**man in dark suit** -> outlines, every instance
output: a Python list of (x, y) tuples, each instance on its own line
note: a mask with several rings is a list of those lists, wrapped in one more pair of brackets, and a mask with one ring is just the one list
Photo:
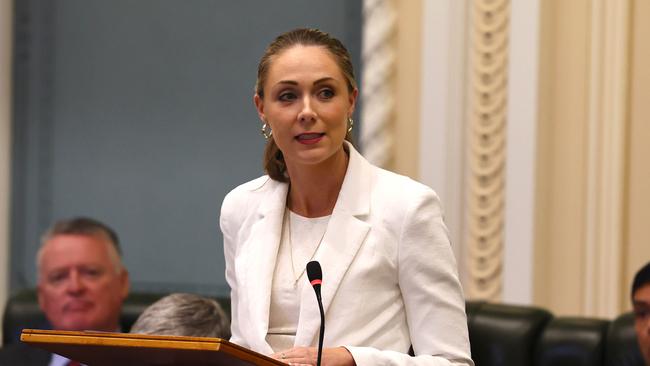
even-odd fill
[(650, 261), (645, 266), (640, 269), (635, 276), (632, 287), (632, 301), (635, 318), (635, 328), (640, 349), (647, 366), (650, 366)]
[[(57, 222), (44, 234), (37, 257), (38, 277), (38, 298), (39, 304), (53, 328), (61, 330), (83, 330), (118, 331), (122, 303), (129, 291), (129, 275), (122, 263), (118, 238), (113, 230), (101, 222), (87, 218), (75, 218)], [(0, 349), (0, 366), (18, 365), (25, 366), (64, 366), (76, 364), (63, 357), (21, 344)]]

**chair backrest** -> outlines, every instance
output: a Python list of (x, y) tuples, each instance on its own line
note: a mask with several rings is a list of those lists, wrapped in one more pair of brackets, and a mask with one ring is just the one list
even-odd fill
[(580, 366), (603, 365), (605, 355), (607, 330), (610, 322), (606, 320), (583, 318), (558, 317), (551, 320), (546, 326), (537, 343), (534, 358), (534, 366)]
[(24, 290), (10, 297), (6, 304), (3, 316), (3, 346), (6, 345), (19, 342), (21, 330), (25, 328), (40, 329), (48, 329), (50, 326), (39, 306), (35, 289)]
[(552, 314), (544, 309), (534, 307), (484, 303), (467, 303), (469, 333), (472, 356), (476, 366), (532, 366), (532, 357), (537, 341), (545, 326), (552, 318)]
[(466, 308), (472, 356), (477, 366), (607, 366), (644, 366), (636, 338), (632, 313), (624, 313), (612, 321), (582, 317), (555, 317), (549, 312), (543, 309), (529, 306), (517, 306), (471, 301), (467, 301)]
[(612, 321), (609, 327), (607, 335), (606, 346), (607, 351), (605, 357), (607, 366), (632, 366), (643, 365), (644, 363), (638, 344), (634, 327), (634, 315), (631, 311), (621, 315)]

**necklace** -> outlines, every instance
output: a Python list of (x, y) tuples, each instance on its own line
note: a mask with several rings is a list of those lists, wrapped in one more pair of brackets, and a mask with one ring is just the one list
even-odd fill
[[(290, 211), (287, 207), (285, 210), (285, 218), (287, 221), (288, 236), (290, 255), (292, 273), (294, 280), (293, 287), (296, 288), (299, 280), (304, 274), (306, 270), (306, 266), (303, 266), (302, 271), (296, 276), (296, 272), (293, 255), (292, 235), (291, 224), (291, 216)], [(307, 262), (312, 261), (318, 251), (326, 233), (330, 220), (328, 220), (322, 235), (319, 240), (317, 245)]]

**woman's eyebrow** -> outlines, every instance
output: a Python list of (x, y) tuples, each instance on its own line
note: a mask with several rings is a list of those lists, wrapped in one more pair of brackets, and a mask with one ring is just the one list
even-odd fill
[(297, 85), (298, 85), (298, 82), (291, 80), (281, 80), (277, 82), (276, 85), (284, 84)]
[[(329, 77), (324, 77), (317, 80), (313, 82), (313, 85), (316, 85), (325, 82), (335, 80), (333, 77), (331, 77), (327, 76)], [(281, 80), (277, 82), (276, 85), (285, 84), (294, 85), (298, 85), (298, 82), (297, 82), (293, 80)]]
[(317, 84), (333, 80), (336, 80), (332, 77), (324, 77), (315, 81), (314, 81), (313, 85), (317, 85)]

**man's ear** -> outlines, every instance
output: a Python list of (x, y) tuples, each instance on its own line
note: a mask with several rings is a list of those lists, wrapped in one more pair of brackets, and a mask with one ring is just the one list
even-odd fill
[(264, 102), (262, 98), (256, 93), (255, 92), (254, 98), (253, 96), (255, 106), (259, 116), (260, 120), (266, 123), (266, 119), (264, 111)]
[(124, 268), (123, 268), (120, 274), (120, 280), (122, 289), (122, 293), (121, 294), (123, 300), (127, 297), (130, 290), (130, 280), (128, 271)]

